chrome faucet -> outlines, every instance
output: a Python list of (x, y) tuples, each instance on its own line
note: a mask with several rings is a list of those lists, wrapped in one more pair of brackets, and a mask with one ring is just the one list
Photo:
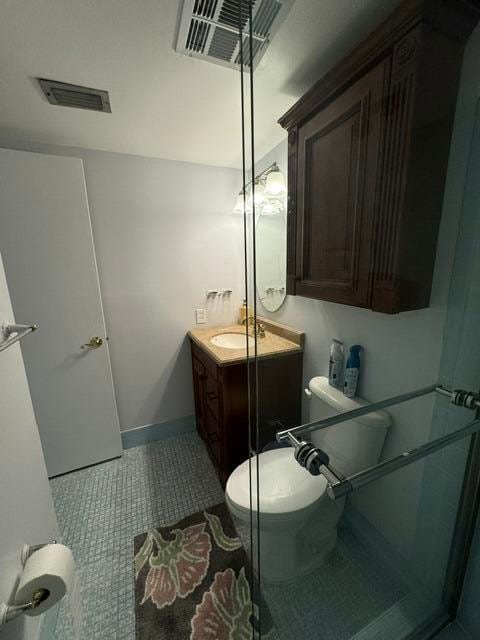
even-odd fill
[(264, 338), (265, 336), (265, 327), (263, 323), (261, 323), (257, 322), (254, 316), (250, 315), (246, 317), (241, 321), (241, 325), (245, 325), (256, 326), (256, 335), (260, 338)]

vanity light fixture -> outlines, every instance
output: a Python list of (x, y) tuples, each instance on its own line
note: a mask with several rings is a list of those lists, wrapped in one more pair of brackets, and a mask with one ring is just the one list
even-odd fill
[(233, 210), (234, 213), (243, 213), (244, 209), (244, 196), (242, 192), (240, 192), (237, 196)]
[(268, 199), (262, 207), (262, 212), (261, 210), (262, 215), (274, 215), (278, 214), (282, 207), (281, 203), (277, 200), (273, 199)]
[(250, 215), (253, 211), (253, 203), (252, 194), (250, 190), (249, 190), (246, 197), (245, 202), (246, 213)]
[(266, 178), (265, 191), (267, 194), (273, 196), (277, 196), (285, 192), (286, 189), (284, 176), (281, 171), (277, 169), (271, 171)]
[(247, 214), (251, 214), (253, 210), (252, 201), (252, 196), (250, 192), (244, 197), (242, 190), (237, 196), (233, 210), (234, 213), (244, 214), (244, 207)]
[(254, 196), (255, 206), (259, 206), (263, 204), (265, 200), (265, 194), (264, 196), (265, 188), (265, 184), (261, 183), (259, 179), (257, 179), (255, 183), (255, 192)]
[(242, 189), (237, 196), (233, 210), (234, 213), (243, 213), (245, 207), (245, 212), (249, 214), (253, 212), (252, 191), (253, 182), (255, 183), (254, 194), (255, 205), (257, 213), (275, 214), (280, 210), (281, 206), (278, 197), (286, 191), (285, 179), (276, 162), (274, 162), (245, 186), (246, 198)]

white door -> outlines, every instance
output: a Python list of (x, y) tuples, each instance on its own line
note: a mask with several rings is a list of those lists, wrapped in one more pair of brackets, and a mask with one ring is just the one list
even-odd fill
[[(39, 330), (35, 335), (22, 341), (22, 350), (48, 472), (52, 476), (121, 455), (121, 441), (91, 227), (82, 161), (78, 159), (0, 149), (0, 246), (14, 311), (18, 322), (38, 324)], [(94, 337), (100, 337), (104, 343), (98, 348), (80, 348)]]
[[(21, 549), (24, 544), (33, 545), (44, 543), (59, 537), (59, 533), (42, 452), (40, 441), (29, 392), (19, 344), (17, 343), (0, 352), (0, 536), (0, 602), (12, 603), (22, 566), (21, 561)], [(0, 628), (0, 637), (4, 640), (32, 640), (38, 636), (38, 628), (41, 618), (22, 616)], [(0, 257), (0, 320), (14, 321)], [(33, 333), (24, 339), (37, 337)]]

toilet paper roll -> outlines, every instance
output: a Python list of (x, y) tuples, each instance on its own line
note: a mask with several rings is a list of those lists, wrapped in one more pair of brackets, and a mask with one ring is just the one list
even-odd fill
[(34, 593), (40, 589), (48, 590), (48, 596), (34, 609), (26, 611), (27, 615), (35, 616), (40, 615), (61, 600), (72, 587), (75, 575), (75, 564), (72, 553), (68, 547), (60, 544), (49, 544), (33, 553), (26, 562), (15, 597), (15, 604), (21, 604), (31, 602)]

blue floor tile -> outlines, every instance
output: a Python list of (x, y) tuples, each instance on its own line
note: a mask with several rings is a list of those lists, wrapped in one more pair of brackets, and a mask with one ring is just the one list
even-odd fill
[[(83, 614), (82, 640), (135, 640), (133, 560), (133, 538), (150, 528), (171, 524), (192, 513), (222, 501), (224, 494), (204, 445), (194, 432), (126, 450), (121, 458), (50, 480), (63, 541), (71, 548), (78, 566)], [(274, 619), (280, 640), (347, 640), (404, 595), (406, 590), (398, 578), (344, 523), (339, 526), (339, 543), (328, 564), (314, 574), (286, 586), (265, 588), (264, 597)], [(69, 600), (59, 608), (53, 640), (78, 640), (72, 628)], [(248, 526), (238, 530), (245, 546), (249, 547)]]

